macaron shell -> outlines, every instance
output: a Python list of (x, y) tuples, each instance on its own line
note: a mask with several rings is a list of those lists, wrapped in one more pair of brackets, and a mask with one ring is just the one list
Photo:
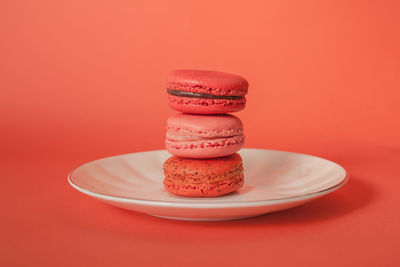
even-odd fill
[[(177, 114), (170, 116), (167, 121), (167, 130), (191, 130), (190, 135), (196, 134), (201, 135), (209, 132), (213, 132), (221, 134), (221, 131), (230, 131), (234, 129), (241, 130), (243, 129), (243, 125), (241, 121), (238, 117), (229, 114), (217, 115), (201, 115), (187, 114), (177, 113)], [(206, 136), (211, 137), (208, 133)]]
[(174, 194), (184, 196), (188, 196), (209, 197), (223, 195), (234, 191), (241, 187), (244, 183), (243, 166), (242, 160), (239, 154), (234, 154), (227, 157), (212, 159), (205, 159), (201, 160), (193, 159), (189, 159), (173, 156), (168, 159), (164, 164), (164, 175), (165, 173), (164, 185), (166, 190)]
[(167, 87), (168, 89), (178, 90), (196, 93), (203, 93), (215, 95), (226, 95), (243, 96), (247, 94), (248, 86), (247, 80), (238, 75), (227, 73), (214, 71), (194, 70), (176, 70), (169, 73)]
[(245, 142), (245, 138), (244, 135), (215, 139), (210, 139), (195, 141), (183, 141), (177, 142), (166, 139), (165, 143), (166, 145), (166, 150), (170, 153), (176, 156), (190, 158), (210, 158), (221, 157), (233, 154), (240, 150), (243, 146)]
[(236, 191), (243, 186), (244, 182), (244, 177), (242, 173), (240, 176), (237, 176), (233, 179), (228, 179), (212, 185), (204, 184), (197, 185), (193, 186), (194, 185), (188, 185), (181, 183), (175, 183), (168, 180), (164, 180), (164, 186), (167, 191), (173, 194), (181, 196), (190, 197), (216, 197), (224, 195)]
[(235, 100), (219, 99), (212, 99), (194, 98), (168, 95), (168, 100), (169, 106), (173, 109), (184, 113), (201, 114), (220, 114), (236, 112), (240, 111), (244, 109), (246, 104), (246, 99), (244, 98)]

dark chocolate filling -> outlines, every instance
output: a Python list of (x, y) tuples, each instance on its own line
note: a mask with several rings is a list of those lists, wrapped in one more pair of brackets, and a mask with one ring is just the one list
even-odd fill
[(236, 100), (244, 98), (244, 96), (224, 96), (207, 94), (199, 93), (188, 92), (175, 90), (169, 89), (167, 87), (167, 90), (168, 94), (176, 96), (187, 97), (194, 98), (213, 99), (219, 99)]

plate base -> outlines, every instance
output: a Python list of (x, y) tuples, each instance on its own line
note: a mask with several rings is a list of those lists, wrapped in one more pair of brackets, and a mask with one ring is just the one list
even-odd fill
[(254, 217), (259, 215), (251, 216), (242, 216), (236, 217), (218, 218), (200, 218), (182, 217), (175, 217), (165, 216), (161, 216), (149, 214), (148, 215), (155, 217), (166, 219), (174, 220), (189, 221), (224, 221), (237, 220)]

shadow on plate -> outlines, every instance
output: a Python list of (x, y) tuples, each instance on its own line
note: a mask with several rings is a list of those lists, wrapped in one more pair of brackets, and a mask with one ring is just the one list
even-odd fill
[(251, 218), (241, 220), (226, 222), (224, 223), (235, 224), (296, 224), (317, 222), (317, 221), (333, 219), (350, 213), (363, 208), (371, 202), (372, 202), (376, 195), (373, 188), (358, 178), (350, 176), (350, 178), (346, 185), (345, 185), (337, 191), (325, 196), (300, 206), (293, 208)]

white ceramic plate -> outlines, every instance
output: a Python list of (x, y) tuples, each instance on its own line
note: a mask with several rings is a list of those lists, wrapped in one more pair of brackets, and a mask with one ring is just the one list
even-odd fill
[(255, 216), (294, 207), (336, 190), (345, 184), (348, 178), (346, 171), (336, 163), (320, 158), (303, 154), (289, 152), (255, 149), (242, 149), (239, 153), (243, 157), (245, 176), (245, 185), (235, 193), (215, 198), (191, 198), (175, 196), (163, 189), (163, 163), (170, 155), (166, 150), (142, 152), (110, 157), (89, 162), (79, 167), (70, 173), (68, 180), (73, 187), (83, 193), (115, 206), (151, 215), (170, 219), (208, 221), (217, 220), (229, 220)]

